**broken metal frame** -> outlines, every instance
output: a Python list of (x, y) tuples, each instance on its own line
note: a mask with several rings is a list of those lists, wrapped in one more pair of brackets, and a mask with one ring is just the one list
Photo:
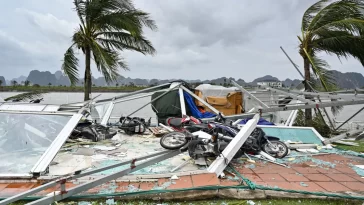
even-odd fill
[[(293, 105), (291, 106), (287, 105), (284, 107), (279, 107), (261, 108), (256, 111), (257, 112), (261, 114), (265, 113), (282, 111), (286, 111), (302, 109), (315, 108), (322, 108), (335, 106), (356, 105), (360, 104), (364, 104), (364, 98), (363, 100), (359, 100), (341, 101), (323, 102), (317, 103), (319, 102), (314, 102), (314, 104), (298, 105)], [(244, 113), (242, 114), (226, 116), (225, 118), (230, 119), (236, 119), (243, 118), (252, 117), (257, 113)], [(214, 118), (204, 118), (206, 119), (201, 119), (204, 121), (214, 120)]]
[(362, 108), (355, 113), (340, 125), (339, 126), (334, 129), (337, 130), (347, 123), (348, 122), (362, 111), (364, 110), (364, 107)]
[(263, 87), (268, 90), (272, 92), (280, 93), (281, 94), (286, 95), (296, 100), (310, 104), (314, 104), (316, 103), (310, 100), (308, 100), (302, 97), (292, 94), (288, 92), (283, 91), (273, 88), (267, 86), (261, 85)]
[[(25, 198), (26, 197), (44, 190), (55, 186), (59, 184), (61, 188), (60, 193), (53, 195), (49, 197), (44, 197), (36, 201), (32, 202), (28, 204), (47, 204), (64, 199), (73, 195), (90, 189), (97, 186), (126, 175), (132, 172), (139, 170), (156, 163), (175, 156), (181, 153), (180, 150), (172, 151), (163, 151), (130, 160), (105, 167), (85, 172), (78, 173), (68, 176), (62, 177), (53, 181), (47, 183), (40, 186), (19, 194), (8, 198), (4, 200), (0, 201), (0, 205), (8, 204)], [(67, 181), (79, 178), (111, 169), (122, 166), (130, 163), (130, 167), (115, 173), (106, 176), (77, 186), (66, 190), (65, 185)], [(152, 159), (142, 162), (139, 164), (134, 164), (138, 161), (149, 159), (149, 158), (153, 158)]]
[(215, 108), (209, 104), (204, 100), (198, 96), (196, 95), (188, 89), (182, 85), (181, 84), (181, 88), (195, 98), (199, 101), (206, 106), (216, 114), (218, 114), (216, 115), (220, 114), (220, 111), (219, 111)]
[(315, 97), (326, 97), (332, 100), (341, 100), (339, 99), (345, 100), (349, 100), (362, 99), (364, 96), (360, 96), (360, 97), (357, 95), (350, 96), (346, 94), (332, 94), (325, 92), (316, 92), (318, 93), (309, 92), (294, 90), (287, 89), (283, 88), (279, 88), (279, 90), (289, 93), (293, 93), (310, 96)]
[[(298, 68), (298, 67), (292, 60), (285, 51), (281, 45), (280, 47), (281, 49), (286, 56), (295, 68), (298, 71), (305, 83), (306, 84), (309, 86), (312, 91), (317, 92), (311, 85), (311, 83), (310, 85), (308, 81), (307, 83), (303, 74), (302, 74)], [(328, 120), (333, 129), (335, 129), (335, 127), (330, 118), (326, 109), (324, 108), (323, 107), (324, 113), (325, 113)], [(317, 109), (321, 118), (322, 118), (323, 121), (324, 119), (322, 115), (320, 110), (318, 109)], [(319, 102), (322, 102), (320, 98), (318, 97)]]
[(125, 120), (121, 123), (123, 124), (127, 119), (129, 117), (142, 109), (148, 105), (159, 99), (170, 92), (180, 87), (181, 85), (181, 83), (178, 83), (173, 86), (172, 86), (167, 90), (163, 93), (152, 100), (146, 104), (142, 106), (125, 117)]
[(166, 87), (172, 83), (167, 83), (165, 84), (164, 84), (156, 86), (151, 87), (136, 91), (132, 92), (122, 95), (116, 96), (112, 98), (104, 99), (95, 101), (95, 103), (107, 102), (109, 101), (116, 100), (124, 98), (135, 95), (141, 93), (143, 93), (148, 92), (157, 88)]
[(61, 131), (57, 136), (55, 139), (45, 152), (34, 166), (31, 171), (32, 174), (39, 174), (43, 173), (47, 169), (49, 165), (65, 142), (71, 133), (83, 116), (84, 115), (78, 114), (74, 114)]
[(238, 133), (222, 152), (213, 162), (208, 168), (208, 172), (213, 173), (214, 173), (218, 176), (220, 176), (223, 172), (226, 167), (230, 162), (237, 152), (241, 147), (256, 127), (259, 119), (259, 115), (257, 114), (256, 114), (253, 119), (248, 121), (247, 123)]
[(261, 106), (264, 108), (268, 108), (269, 106), (264, 103), (259, 99), (252, 94), (246, 90), (241, 86), (237, 83), (235, 81), (231, 80), (231, 81), (234, 85), (235, 86), (239, 89), (245, 94), (252, 98), (254, 100)]
[(47, 115), (51, 115), (66, 116), (71, 117), (63, 128), (58, 134), (56, 138), (53, 140), (51, 144), (42, 155), (34, 165), (30, 171), (30, 173), (22, 174), (0, 174), (1, 177), (5, 177), (10, 178), (15, 177), (26, 178), (30, 178), (39, 175), (47, 170), (47, 168), (69, 136), (72, 131), (77, 125), (83, 116), (82, 114), (69, 113), (59, 112), (50, 112), (52, 113), (41, 111), (28, 111), (24, 112), (20, 111), (0, 111), (0, 113), (19, 114), (26, 114)]
[(179, 92), (180, 104), (182, 116), (182, 118), (185, 114), (186, 116), (186, 108), (184, 96), (183, 91), (183, 89), (179, 87), (178, 90)]

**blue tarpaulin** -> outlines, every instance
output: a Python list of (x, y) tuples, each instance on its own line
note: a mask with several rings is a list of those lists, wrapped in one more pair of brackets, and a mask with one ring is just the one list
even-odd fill
[(211, 118), (216, 116), (215, 114), (208, 112), (201, 113), (197, 107), (192, 97), (189, 93), (185, 92), (184, 91), (184, 96), (186, 104), (186, 106), (188, 106), (193, 117), (198, 118)]
[[(258, 122), (258, 125), (276, 125), (273, 123), (268, 121), (263, 118), (260, 118)], [(253, 118), (246, 118), (248, 119), (244, 119), (238, 124), (245, 124), (251, 119)]]

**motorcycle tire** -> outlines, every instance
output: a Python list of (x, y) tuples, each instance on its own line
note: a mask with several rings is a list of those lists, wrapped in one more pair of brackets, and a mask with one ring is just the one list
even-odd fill
[(282, 158), (286, 157), (289, 152), (289, 148), (288, 147), (284, 142), (278, 141), (271, 141), (270, 143), (273, 144), (277, 145), (279, 149), (280, 149), (278, 153), (271, 153), (271, 151), (269, 149), (269, 143), (262, 144), (262, 150), (273, 157), (278, 158)]
[[(181, 148), (185, 145), (186, 145), (188, 141), (187, 140), (185, 134), (181, 132), (172, 132), (165, 134), (160, 140), (160, 144), (163, 148), (171, 150), (175, 150)], [(171, 138), (176, 141), (169, 144), (168, 142)], [(173, 136), (175, 135), (179, 135), (178, 139), (175, 139)]]

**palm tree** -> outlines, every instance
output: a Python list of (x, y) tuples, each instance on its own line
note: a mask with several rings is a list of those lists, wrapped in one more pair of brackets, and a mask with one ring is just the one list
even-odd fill
[(14, 80), (10, 82), (12, 83), (11, 84), (14, 86), (15, 86), (19, 83), (18, 82)]
[[(336, 55), (339, 59), (343, 57), (346, 58), (351, 56), (357, 59), (364, 65), (364, 37), (362, 37), (364, 30), (364, 16), (362, 12), (364, 5), (363, 1), (357, 0), (341, 0), (337, 1), (321, 0), (307, 9), (302, 17), (301, 36), (298, 36), (300, 43), (299, 52), (304, 61), (305, 85), (305, 91), (311, 91), (312, 84), (310, 86), (311, 74), (311, 68), (314, 75), (326, 92), (335, 87), (335, 80), (328, 70), (328, 64), (323, 60), (318, 58), (317, 55), (320, 52), (324, 52)], [(305, 113), (306, 123), (312, 119), (312, 109), (306, 109)]]
[(91, 58), (93, 59), (99, 72), (101, 72), (108, 83), (116, 80), (119, 75), (118, 68), (128, 69), (123, 58), (119, 56), (119, 51), (132, 50), (145, 54), (154, 54), (155, 50), (150, 42), (143, 35), (143, 27), (147, 27), (153, 30), (157, 29), (155, 22), (150, 18), (148, 13), (142, 11), (135, 8), (131, 0), (74, 0), (75, 9), (79, 18), (80, 24), (74, 34), (72, 39), (73, 43), (64, 55), (64, 60), (62, 68), (65, 74), (70, 78), (71, 84), (75, 84), (78, 80), (78, 60), (75, 55), (74, 49), (81, 49), (85, 56), (85, 65), (84, 85), (85, 91), (84, 96), (84, 100), (89, 100), (89, 95), (91, 91)]

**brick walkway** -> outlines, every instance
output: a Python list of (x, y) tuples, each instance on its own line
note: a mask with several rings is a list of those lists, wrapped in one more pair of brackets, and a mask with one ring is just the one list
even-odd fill
[[(258, 162), (253, 166), (249, 163), (233, 163), (236, 170), (256, 184), (271, 187), (278, 187), (284, 189), (300, 190), (318, 192), (351, 192), (364, 193), (364, 178), (358, 175), (351, 167), (354, 165), (364, 164), (364, 159), (355, 159), (338, 155), (331, 154), (322, 156), (315, 156), (314, 159), (319, 161), (314, 163), (311, 159), (307, 162), (289, 164), (290, 168), (286, 168), (275, 164)], [(176, 189), (209, 186), (231, 186), (240, 184), (240, 179), (235, 176), (227, 175), (227, 179), (218, 179), (215, 174), (201, 174), (197, 175), (182, 176), (175, 180), (167, 178), (152, 179), (146, 182), (110, 182), (89, 190), (84, 194), (113, 193), (118, 193), (134, 191), (142, 191), (158, 189)], [(39, 186), (39, 184), (33, 183), (12, 183), (8, 184), (0, 184), (0, 197), (8, 197), (30, 189)], [(54, 191), (59, 190), (59, 186), (48, 189), (37, 194), (43, 196)], [(68, 181), (65, 187), (70, 188), (78, 185)]]

